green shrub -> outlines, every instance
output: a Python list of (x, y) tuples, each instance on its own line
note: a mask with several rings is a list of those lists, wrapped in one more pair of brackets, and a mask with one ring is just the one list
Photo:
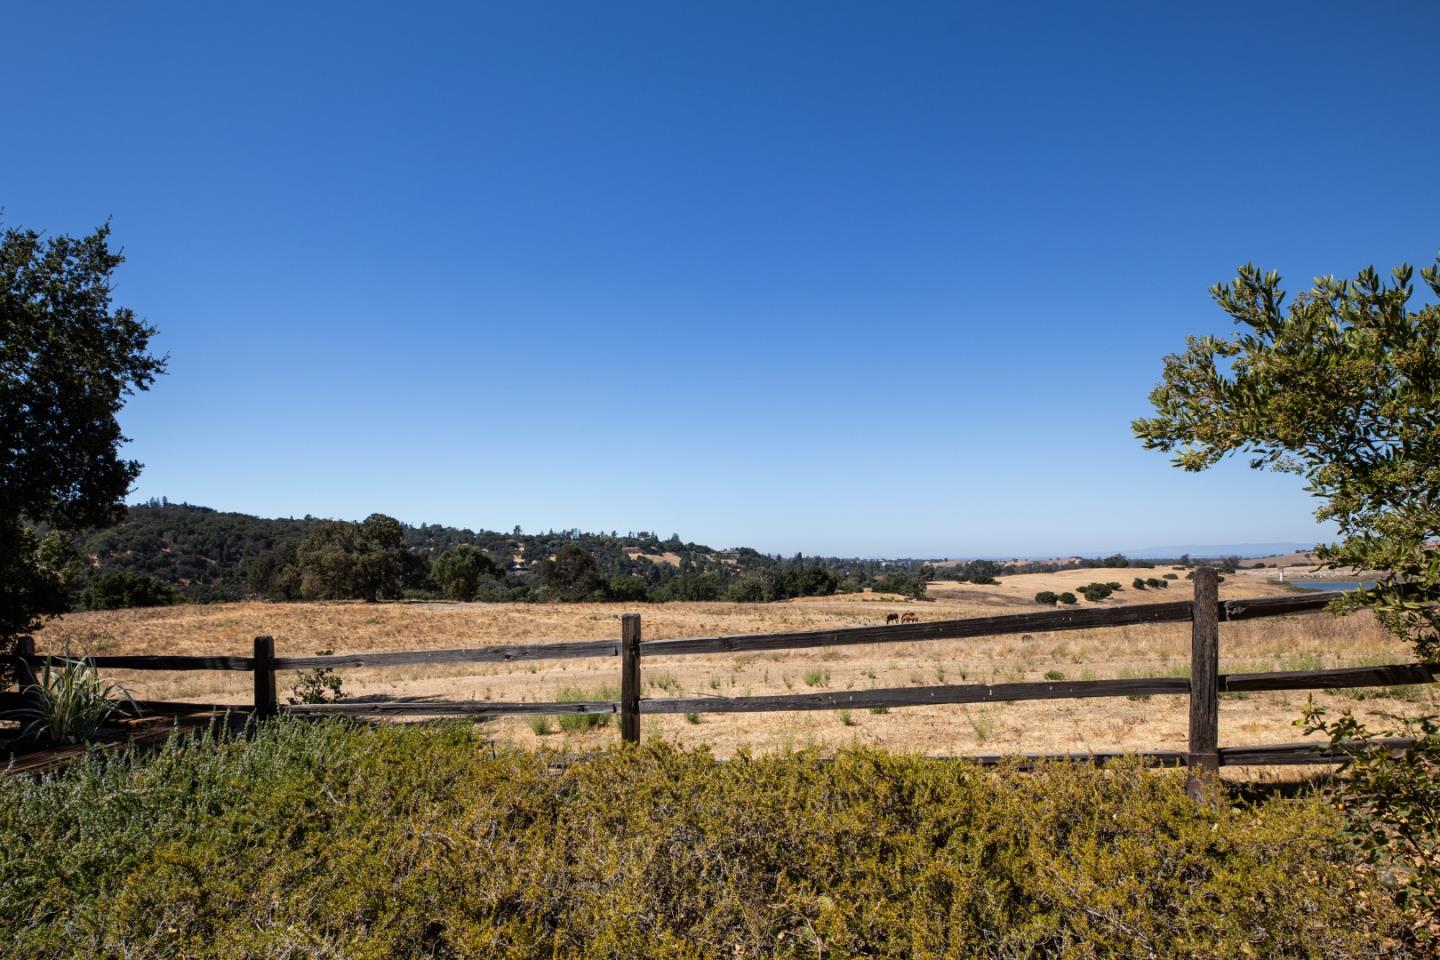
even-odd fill
[(808, 669), (803, 675), (804, 682), (809, 686), (828, 686), (830, 679), (830, 672), (828, 668), (818, 667), (816, 668)]
[[(347, 696), (342, 687), (343, 683), (342, 677), (335, 673), (332, 667), (318, 667), (307, 671), (297, 671), (296, 678), (287, 700), (290, 705), (331, 703), (342, 701)], [(322, 649), (315, 652), (317, 656), (328, 656), (334, 652), (330, 649)]]
[(1136, 577), (1132, 582), (1132, 587), (1137, 590), (1144, 590), (1146, 587), (1146, 582), (1143, 578)]
[(1036, 603), (1042, 604), (1053, 605), (1057, 602), (1058, 596), (1054, 591), (1039, 591), (1034, 598)]
[[(592, 690), (573, 687), (562, 687), (556, 697), (557, 702), (566, 703), (582, 703), (608, 701), (616, 701), (619, 697), (618, 692), (613, 686), (603, 685)], [(556, 719), (560, 728), (567, 732), (584, 732), (595, 728), (609, 725), (614, 715), (608, 713), (568, 713), (558, 715)]]
[(1308, 732), (1328, 735), (1332, 750), (1345, 750), (1347, 742), (1397, 735), (1412, 742), (1396, 756), (1385, 750), (1355, 752), (1336, 790), (1347, 820), (1347, 836), (1368, 865), (1390, 889), (1407, 918), (1416, 943), (1440, 954), (1440, 716), (1392, 718), (1400, 723), (1399, 730), (1372, 731), (1346, 711), (1335, 721), (1326, 720), (1324, 711), (1309, 700), (1300, 722)]
[(178, 591), (170, 584), (152, 575), (127, 571), (107, 571), (93, 575), (80, 594), (80, 605), (89, 610), (102, 610), (173, 605), (179, 599)]
[(1374, 876), (1358, 873), (1335, 812), (1317, 798), (1197, 805), (1185, 796), (1182, 774), (1125, 764), (984, 768), (958, 762), (851, 749), (822, 764), (810, 753), (718, 760), (658, 743), (581, 755), (485, 748), (474, 729), (461, 725), (366, 727), (338, 722), (262, 724), (253, 740), (179, 740), (146, 757), (92, 758), (47, 779), (0, 777), (0, 939), (13, 957), (237, 960), (251, 957), (450, 958), (909, 958), (1042, 956), (1199, 958), (1376, 956), (1397, 930), (1397, 916)]
[(1077, 599), (1074, 593), (1068, 591), (1060, 593), (1058, 599), (1061, 604), (1073, 604), (1077, 603)]

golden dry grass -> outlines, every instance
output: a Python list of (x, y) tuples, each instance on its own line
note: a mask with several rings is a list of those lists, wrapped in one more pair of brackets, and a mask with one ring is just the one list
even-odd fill
[[(52, 623), (36, 637), (42, 649), (114, 653), (249, 654), (254, 635), (273, 635), (280, 655), (529, 643), (616, 637), (623, 608), (618, 605), (247, 603), (74, 614)], [(644, 665), (644, 696), (730, 696), (947, 683), (1185, 675), (1189, 660), (1188, 624), (1167, 624), (1021, 636), (749, 654), (649, 658)], [(743, 746), (758, 751), (855, 743), (939, 754), (1183, 749), (1186, 739), (1186, 697), (1158, 696), (1146, 699), (1103, 699), (840, 712), (702, 715), (697, 724), (682, 717), (645, 717), (642, 734), (710, 746), (723, 756)], [(1188, 599), (1191, 584), (1180, 578), (1166, 590), (1134, 591), (1129, 580), (1168, 572), (1162, 570), (1087, 570), (1006, 577), (997, 587), (937, 582), (927, 603), (868, 593), (770, 604), (677, 603), (640, 606), (645, 638), (813, 629), (880, 623), (889, 611), (914, 611), (925, 621), (1035, 610), (1034, 592), (1071, 590), (1093, 580), (1123, 582), (1127, 588), (1107, 605)], [(1365, 614), (1342, 619), (1320, 614), (1222, 625), (1222, 671), (1233, 672), (1313, 668), (1409, 661), (1411, 652)], [(481, 700), (553, 700), (562, 688), (593, 690), (618, 682), (618, 664), (608, 659), (344, 671), (345, 689), (353, 694), (428, 695)], [(1305, 701), (1305, 693), (1226, 695), (1221, 704), (1222, 746), (1301, 740), (1293, 723)], [(246, 702), (251, 698), (247, 673), (118, 673), (139, 697)], [(1435, 711), (1440, 702), (1435, 685), (1372, 691), (1317, 692), (1316, 700), (1334, 711), (1351, 709), (1364, 718)], [(1284, 588), (1250, 577), (1231, 577), (1221, 587), (1222, 598), (1279, 594)], [(613, 727), (544, 736), (544, 742), (594, 746), (617, 736)], [(493, 723), (494, 735), (523, 744), (542, 742), (525, 721)]]

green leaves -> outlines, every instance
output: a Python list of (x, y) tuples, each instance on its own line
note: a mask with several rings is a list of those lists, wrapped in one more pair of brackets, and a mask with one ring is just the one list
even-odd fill
[[(1315, 516), (1338, 524), (1341, 541), (1320, 551), (1326, 567), (1382, 572), (1381, 588), (1341, 606), (1374, 608), (1392, 630), (1412, 641), (1423, 657), (1440, 656), (1439, 617), (1426, 612), (1440, 599), (1440, 572), (1435, 543), (1440, 537), (1440, 305), (1411, 310), (1413, 268), (1395, 267), (1387, 284), (1371, 266), (1348, 282), (1324, 276), (1286, 308), (1278, 274), (1246, 264), (1232, 282), (1212, 287), (1212, 296), (1239, 328), (1233, 336), (1189, 338), (1185, 352), (1165, 357), (1161, 382), (1149, 396), (1156, 415), (1131, 424), (1144, 447), (1173, 454), (1174, 465), (1190, 471), (1204, 470), (1231, 454), (1246, 453), (1253, 468), (1299, 474), (1320, 503)], [(1425, 282), (1440, 296), (1439, 265), (1421, 270)], [(1419, 607), (1396, 608), (1397, 590), (1402, 586)]]
[(64, 612), (65, 592), (57, 587), (59, 574), (37, 557), (33, 539), (13, 532), (25, 522), (72, 531), (111, 524), (123, 516), (123, 500), (141, 466), (118, 456), (123, 438), (116, 417), (127, 394), (146, 389), (164, 369), (165, 360), (147, 352), (154, 329), (135, 319), (132, 310), (111, 308), (112, 275), (124, 258), (108, 248), (108, 224), (88, 236), (43, 238), (38, 232), (10, 229), (0, 233), (0, 438), (0, 581), (0, 642), (38, 626), (40, 617)]

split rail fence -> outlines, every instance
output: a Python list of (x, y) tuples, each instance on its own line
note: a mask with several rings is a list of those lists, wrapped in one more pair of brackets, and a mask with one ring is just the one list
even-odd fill
[[(831, 710), (1127, 696), (1184, 695), (1189, 696), (1189, 749), (1130, 752), (1156, 765), (1187, 766), (1193, 783), (1220, 766), (1343, 763), (1358, 749), (1400, 749), (1409, 741), (1389, 740), (1343, 745), (1339, 751), (1310, 742), (1228, 747), (1219, 746), (1219, 695), (1225, 693), (1353, 688), (1432, 683), (1440, 676), (1440, 664), (1415, 663), (1278, 672), (1221, 674), (1219, 670), (1220, 623), (1318, 612), (1340, 594), (1328, 593), (1220, 601), (1216, 571), (1201, 567), (1194, 572), (1194, 600), (1151, 604), (1054, 610), (980, 618), (796, 632), (642, 640), (640, 614), (623, 614), (619, 639), (436, 650), (277, 657), (272, 637), (255, 637), (253, 656), (102, 656), (93, 658), (96, 668), (116, 670), (228, 670), (254, 674), (253, 707), (141, 701), (141, 709), (156, 713), (246, 709), (254, 715), (457, 716), (479, 721), (515, 715), (617, 714), (622, 741), (639, 742), (641, 715)], [(641, 698), (641, 661), (648, 657), (733, 653), (755, 653), (856, 644), (894, 644), (1177, 622), (1192, 623), (1190, 676), (925, 686), (739, 697)], [(276, 694), (277, 671), (435, 665), (607, 657), (620, 658), (619, 701), (571, 702), (495, 702), (403, 698), (282, 706)], [(17, 658), (22, 669), (31, 671), (45, 660), (26, 638)], [(1028, 759), (1104, 760), (1121, 754), (1023, 754)], [(1002, 756), (971, 756), (978, 762), (998, 762)]]

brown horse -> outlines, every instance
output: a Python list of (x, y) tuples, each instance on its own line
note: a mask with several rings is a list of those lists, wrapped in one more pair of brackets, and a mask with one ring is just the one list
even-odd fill
[(900, 619), (899, 613), (890, 613), (886, 616), (885, 623), (890, 624), (898, 623)]
[(919, 619), (918, 614), (911, 612), (906, 612), (900, 619), (900, 623), (918, 623)]

